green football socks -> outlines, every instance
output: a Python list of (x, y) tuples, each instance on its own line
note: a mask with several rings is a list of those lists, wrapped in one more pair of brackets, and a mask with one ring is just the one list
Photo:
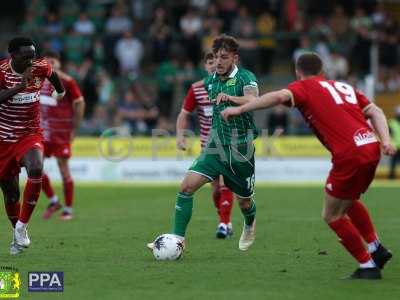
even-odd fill
[(256, 213), (256, 205), (254, 201), (255, 200), (252, 200), (249, 208), (241, 210), (245, 220), (245, 224), (249, 226), (252, 225), (255, 219)]
[(175, 209), (175, 217), (173, 233), (179, 236), (180, 236), (184, 237), (185, 235), (186, 229), (192, 215), (193, 203), (193, 195), (192, 193), (188, 193), (178, 192), (177, 197)]

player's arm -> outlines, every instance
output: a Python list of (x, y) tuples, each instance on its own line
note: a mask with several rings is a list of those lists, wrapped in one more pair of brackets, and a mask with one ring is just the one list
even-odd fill
[(184, 109), (182, 109), (177, 118), (176, 127), (176, 144), (178, 149), (181, 150), (186, 150), (187, 145), (186, 144), (185, 131), (188, 127), (188, 122), (190, 113), (188, 112)]
[(229, 98), (233, 98), (233, 100), (240, 100), (234, 98), (246, 98), (247, 103), (237, 107), (230, 107), (221, 112), (222, 117), (227, 121), (230, 117), (239, 115), (245, 112), (268, 108), (272, 107), (292, 101), (293, 97), (291, 92), (286, 89), (282, 89), (282, 90), (270, 92), (263, 95), (259, 97), (256, 97), (252, 95), (239, 97), (229, 96)]
[(232, 102), (238, 105), (242, 105), (254, 100), (255, 98), (259, 96), (259, 90), (257, 85), (248, 85), (243, 88), (243, 92), (244, 96), (239, 97), (235, 96), (231, 96), (223, 93), (220, 93), (217, 97), (216, 101), (217, 105), (221, 102), (228, 101)]
[(364, 113), (366, 118), (370, 119), (373, 127), (381, 142), (384, 154), (389, 155), (393, 155), (396, 153), (396, 149), (391, 143), (390, 135), (387, 120), (382, 109), (375, 105), (376, 104), (371, 103), (364, 109)]
[[(183, 103), (181, 111), (178, 116), (176, 124), (176, 145), (179, 150), (186, 150), (187, 147), (186, 142), (185, 132), (188, 127), (189, 116), (194, 110), (196, 106), (196, 102), (193, 87), (196, 87), (196, 82), (188, 91)], [(203, 83), (198, 83), (201, 84)]]
[(65, 95), (65, 89), (57, 73), (58, 72), (53, 71), (49, 77), (48, 78), (48, 79), (51, 83), (55, 89), (54, 95), (52, 95), (54, 98), (58, 100), (63, 98)]
[(85, 108), (85, 102), (83, 96), (80, 96), (80, 97), (74, 100), (73, 103), (73, 127), (75, 132), (78, 128), (79, 129), (81, 122), (83, 119)]
[(22, 91), (29, 85), (29, 83), (32, 79), (32, 68), (27, 68), (22, 75), (22, 79), (21, 83), (16, 85), (12, 88), (6, 89), (8, 88), (2, 89), (0, 89), (0, 103), (2, 103), (6, 101), (10, 98)]

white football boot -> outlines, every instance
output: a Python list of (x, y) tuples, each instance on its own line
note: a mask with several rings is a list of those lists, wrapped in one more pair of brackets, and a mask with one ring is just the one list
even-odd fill
[(14, 232), (13, 235), (13, 239), (10, 246), (10, 254), (12, 255), (16, 255), (23, 252), (23, 247), (18, 245), (19, 244), (16, 244), (14, 236)]
[(28, 234), (27, 229), (27, 225), (19, 226), (18, 227), (18, 222), (14, 230), (14, 240), (17, 245), (24, 247), (29, 247), (30, 243), (31, 243)]
[(250, 246), (254, 243), (256, 234), (256, 220), (254, 220), (253, 224), (249, 226), (244, 223), (243, 229), (239, 242), (239, 249), (243, 251), (244, 251), (248, 250)]

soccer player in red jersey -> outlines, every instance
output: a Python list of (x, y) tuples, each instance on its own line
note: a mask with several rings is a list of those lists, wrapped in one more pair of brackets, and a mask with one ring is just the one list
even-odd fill
[[(11, 58), (0, 61), (0, 186), (4, 196), (6, 212), (14, 230), (10, 253), (17, 254), (30, 245), (30, 241), (27, 231), (27, 226), (40, 194), (42, 182), (43, 154), (42, 132), (40, 126), (40, 106), (39, 102), (40, 90), (46, 78), (55, 86), (57, 98), (62, 97), (65, 92), (62, 84), (50, 65), (45, 59), (35, 59), (36, 51), (32, 40), (24, 37), (17, 37), (10, 41), (8, 48)], [(28, 177), (23, 196), (23, 203), (20, 207), (19, 176), (21, 166), (25, 167)]]
[[(74, 135), (75, 130), (77, 130), (83, 118), (85, 103), (80, 88), (73, 78), (61, 71), (61, 62), (58, 54), (49, 50), (44, 56), (58, 75), (64, 87), (66, 92), (64, 97), (57, 101), (53, 96), (54, 88), (48, 80), (45, 81), (41, 90), (41, 125), (44, 131), (44, 156), (49, 157), (54, 156), (57, 160), (63, 183), (63, 187), (65, 206), (60, 217), (63, 221), (73, 219), (72, 208), (74, 193), (74, 184), (69, 167), (69, 160), (71, 156), (71, 145)], [(43, 215), (43, 219), (48, 219), (57, 211), (62, 208), (52, 186), (48, 175), (44, 173), (43, 178), (42, 188), (47, 197), (50, 199), (50, 203)]]
[[(323, 64), (319, 56), (314, 53), (307, 53), (300, 56), (296, 63), (296, 73), (298, 80), (288, 85), (287, 89), (267, 93), (242, 106), (229, 108), (221, 113), (224, 119), (249, 111), (271, 107), (281, 104), (296, 107), (301, 113), (323, 145), (331, 152), (333, 165), (325, 185), (326, 196), (322, 215), (325, 221), (336, 234), (344, 247), (359, 263), (359, 268), (348, 278), (357, 279), (381, 279), (381, 270), (392, 255), (380, 242), (366, 207), (360, 200), (360, 195), (366, 191), (374, 177), (377, 166), (380, 160), (380, 147), (385, 155), (392, 155), (396, 152), (391, 142), (387, 122), (383, 111), (368, 100), (362, 93), (345, 83), (326, 79), (322, 74)], [(223, 101), (232, 101), (232, 96), (220, 94), (219, 98)], [(366, 120), (370, 120), (372, 128)], [(368, 248), (363, 244), (368, 243)]]
[[(208, 93), (204, 86), (203, 80), (195, 83), (190, 87), (186, 96), (180, 113), (178, 116), (176, 125), (177, 139), (177, 148), (184, 151), (187, 148), (185, 134), (190, 114), (196, 110), (200, 126), (200, 135), (201, 147), (204, 148), (208, 140), (212, 123), (213, 108), (211, 103), (208, 98)], [(233, 234), (232, 224), (230, 220), (234, 197), (232, 191), (224, 185), (222, 175), (211, 183), (213, 191), (212, 196), (219, 218), (219, 224), (217, 228), (216, 237), (222, 239), (229, 237)], [(210, 52), (204, 56), (204, 67), (208, 74), (211, 74), (215, 72), (214, 54)]]

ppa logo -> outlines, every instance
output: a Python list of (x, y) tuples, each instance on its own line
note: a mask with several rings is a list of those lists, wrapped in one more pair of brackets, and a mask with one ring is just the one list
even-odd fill
[(64, 276), (63, 272), (28, 272), (28, 292), (64, 292)]

